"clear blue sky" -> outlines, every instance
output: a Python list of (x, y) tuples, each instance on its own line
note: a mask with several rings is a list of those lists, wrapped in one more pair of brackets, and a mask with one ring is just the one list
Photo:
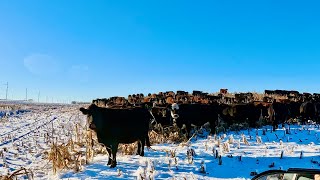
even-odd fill
[(183, 90), (190, 91), (194, 89), (215, 93), (220, 88), (228, 88), (232, 91), (256, 91), (261, 92), (265, 89), (283, 89), (313, 92), (320, 92), (320, 1), (273, 0), (231, 1), (185, 1), (128, 1), (116, 0), (112, 1), (98, 0), (89, 1), (73, 0), (56, 0), (52, 1), (34, 0), (1, 0), (0, 5), (0, 98), (5, 98), (5, 88), (4, 83), (9, 82), (9, 98), (24, 99), (26, 87), (30, 98), (36, 99), (40, 90), (40, 100), (52, 99), (69, 100), (73, 99), (87, 101), (97, 97), (124, 96), (135, 93), (144, 93), (171, 90)]

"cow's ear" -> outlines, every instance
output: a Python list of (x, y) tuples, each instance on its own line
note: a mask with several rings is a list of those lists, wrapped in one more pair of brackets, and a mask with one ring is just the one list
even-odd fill
[(79, 109), (84, 115), (85, 115), (89, 114), (89, 110), (82, 107)]

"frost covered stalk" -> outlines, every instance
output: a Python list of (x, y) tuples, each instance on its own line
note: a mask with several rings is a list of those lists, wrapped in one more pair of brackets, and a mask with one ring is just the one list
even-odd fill
[(92, 153), (94, 153), (93, 150), (93, 142), (92, 135), (92, 131), (88, 130), (86, 136), (87, 134), (86, 141), (86, 164), (89, 164), (93, 159), (94, 154)]
[(80, 143), (80, 139), (79, 126), (77, 123), (75, 128), (76, 134), (76, 139), (78, 143)]
[(138, 180), (143, 180), (147, 179), (146, 169), (141, 167), (141, 165), (137, 170), (135, 174), (136, 175)]
[(222, 157), (223, 156), (219, 155), (219, 161), (218, 165), (222, 165)]
[(244, 135), (244, 144), (250, 146), (249, 142), (248, 141)]
[(284, 151), (282, 150), (281, 152), (280, 159), (283, 159)]
[(233, 144), (234, 143), (234, 139), (233, 135), (230, 135), (229, 138), (229, 144)]
[(223, 151), (226, 152), (230, 152), (230, 144), (227, 142), (229, 141), (223, 143)]
[(147, 167), (146, 171), (148, 172), (146, 174), (148, 179), (151, 180), (155, 179), (156, 171), (155, 172), (154, 162), (150, 160), (148, 160)]
[(192, 149), (188, 149), (187, 152), (188, 163), (191, 164), (193, 164), (193, 156), (195, 156), (195, 151), (191, 148)]
[(217, 149), (216, 149), (215, 153), (215, 157), (218, 158), (219, 157), (219, 153)]
[(175, 157), (174, 160), (174, 165), (176, 166), (176, 170), (180, 169), (178, 167), (178, 158)]
[(266, 135), (266, 129), (263, 129), (263, 131), (262, 135)]
[(206, 166), (204, 162), (204, 160), (202, 160), (200, 166), (200, 170), (199, 168), (200, 173), (206, 174)]
[(290, 124), (288, 128), (286, 128), (286, 134), (290, 134)]
[(304, 158), (303, 157), (303, 151), (301, 151), (300, 154), (300, 159)]
[(262, 140), (260, 136), (257, 136), (256, 139), (256, 141), (258, 144), (262, 144)]
[(122, 176), (122, 171), (119, 169), (117, 169), (117, 173), (119, 177)]
[(175, 158), (176, 156), (176, 149), (174, 150), (170, 150), (170, 152), (171, 158)]
[(169, 158), (168, 165), (168, 169), (171, 170), (172, 162), (171, 158), (170, 160)]
[(216, 149), (215, 145), (212, 149), (212, 152), (216, 160), (217, 157), (216, 154)]

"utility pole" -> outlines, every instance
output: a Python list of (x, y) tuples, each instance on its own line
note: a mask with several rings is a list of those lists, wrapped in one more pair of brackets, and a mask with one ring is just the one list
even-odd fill
[(8, 81), (6, 84), (6, 100), (8, 100)]

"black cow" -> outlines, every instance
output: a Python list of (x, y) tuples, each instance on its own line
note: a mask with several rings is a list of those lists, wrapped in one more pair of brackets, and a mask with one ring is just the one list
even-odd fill
[(173, 117), (171, 115), (171, 107), (168, 106), (170, 105), (167, 105), (163, 107), (157, 106), (152, 107), (151, 110), (153, 116), (156, 121), (156, 123), (161, 124), (163, 126), (168, 126), (173, 124)]
[(306, 122), (308, 120), (316, 120), (316, 115), (318, 110), (316, 110), (316, 107), (320, 107), (318, 105), (318, 103), (314, 103), (310, 101), (306, 102), (305, 102), (301, 104), (300, 108), (300, 112), (302, 120), (302, 122)]
[(274, 132), (280, 122), (282, 125), (290, 118), (291, 114), (290, 108), (290, 104), (278, 102), (274, 101), (271, 105), (268, 110), (269, 115), (269, 119), (272, 123)]
[[(252, 112), (254, 116), (253, 117), (254, 119), (253, 120), (255, 124), (257, 123), (257, 119), (258, 121), (262, 116), (263, 120), (266, 120), (266, 118), (268, 115), (268, 107), (269, 103), (266, 103), (260, 102), (256, 104), (254, 104), (254, 108), (253, 112)], [(263, 124), (259, 124), (259, 122), (257, 125), (261, 125)], [(258, 118), (258, 119), (255, 118), (259, 117)], [(251, 121), (250, 123), (252, 123)]]
[(318, 124), (320, 121), (320, 102), (316, 102), (314, 103), (315, 109), (315, 120)]
[(289, 105), (289, 118), (295, 119), (296, 118), (300, 117), (300, 110), (301, 102), (295, 102), (291, 101)]
[(303, 102), (313, 101), (312, 100), (312, 95), (309, 93), (304, 92), (302, 95)]
[(259, 104), (255, 105), (254, 103), (250, 103), (246, 104), (242, 103), (243, 104), (235, 104), (227, 106), (224, 105), (223, 111), (222, 112), (222, 116), (226, 121), (226, 122), (229, 126), (235, 123), (247, 123), (251, 127), (256, 127), (261, 114), (263, 118), (267, 115), (267, 111), (266, 107), (261, 104)]
[(265, 94), (270, 95), (272, 95), (276, 93), (272, 90), (265, 90)]
[[(181, 128), (184, 124), (185, 124), (187, 132), (191, 131), (191, 128), (192, 124), (197, 126), (201, 126), (208, 122), (210, 123), (211, 133), (215, 133), (215, 129), (218, 121), (219, 108), (219, 104), (217, 103), (213, 103), (215, 104), (179, 104), (177, 107), (175, 103), (172, 106), (171, 116), (175, 119), (177, 126)], [(189, 137), (189, 133), (188, 133), (187, 134), (188, 139)]]
[(109, 159), (108, 164), (112, 168), (116, 167), (116, 155), (119, 143), (132, 143), (139, 140), (138, 147), (138, 154), (144, 157), (144, 148), (145, 142), (148, 147), (150, 147), (150, 143), (148, 134), (149, 126), (149, 122), (152, 118), (150, 112), (145, 108), (118, 109), (112, 109), (99, 107), (94, 104), (91, 104), (88, 109), (80, 108), (80, 110), (83, 114), (87, 116), (90, 129), (96, 131), (97, 135), (98, 141), (106, 146), (109, 154)]

